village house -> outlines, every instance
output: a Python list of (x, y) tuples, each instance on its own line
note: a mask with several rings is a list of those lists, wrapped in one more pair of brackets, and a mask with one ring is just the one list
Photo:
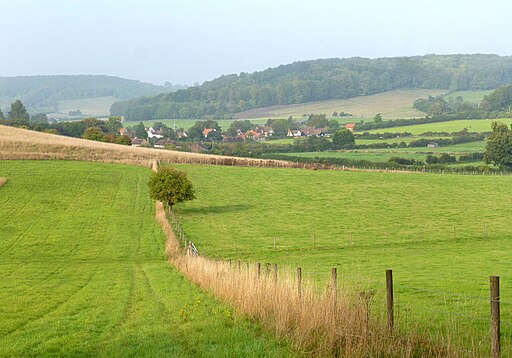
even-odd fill
[(356, 125), (356, 123), (347, 123), (346, 125), (345, 123), (345, 128), (352, 132), (354, 132)]
[(168, 146), (172, 146), (173, 147), (178, 148), (181, 146), (174, 140), (167, 139), (169, 140), (163, 139), (159, 139), (154, 145), (155, 148), (164, 148)]
[(302, 135), (307, 136), (315, 136), (322, 137), (326, 135), (325, 130), (326, 129), (320, 128), (308, 128), (310, 127), (302, 129), (301, 128)]
[(187, 138), (188, 136), (188, 135), (185, 130), (181, 129), (178, 129), (176, 132), (176, 138), (178, 139)]
[(149, 144), (147, 140), (143, 139), (136, 138), (132, 140), (132, 142), (131, 146), (133, 147), (137, 147), (148, 146)]
[(160, 131), (157, 131), (151, 127), (147, 128), (146, 127), (146, 131), (149, 139), (154, 138), (160, 139), (164, 137), (163, 136)]
[(299, 137), (303, 136), (303, 132), (302, 134), (301, 130), (290, 130), (289, 128), (287, 135), (289, 137)]
[(205, 128), (202, 133), (204, 138), (207, 138), (210, 133), (212, 132), (216, 132), (217, 130), (213, 128)]
[(203, 144), (203, 143), (198, 142), (191, 144), (190, 148), (193, 153), (202, 153), (207, 151), (206, 147)]
[(436, 148), (440, 147), (439, 146), (437, 142), (431, 142), (433, 143), (428, 143), (427, 146), (427, 148), (432, 148), (430, 149)]

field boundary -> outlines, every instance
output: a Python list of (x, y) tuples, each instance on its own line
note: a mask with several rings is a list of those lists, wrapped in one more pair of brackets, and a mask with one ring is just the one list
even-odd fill
[[(238, 260), (236, 267), (232, 260), (215, 260), (192, 254), (186, 249), (191, 244), (176, 218), (172, 214), (168, 216), (163, 202), (155, 202), (156, 217), (167, 237), (165, 249), (169, 263), (176, 267), (187, 279), (232, 305), (244, 316), (254, 318), (270, 331), (274, 331), (279, 339), (291, 339), (300, 354), (311, 356), (347, 356), (360, 357), (384, 353), (392, 356), (413, 357), (419, 354), (423, 357), (462, 356), (446, 342), (436, 343), (429, 339), (414, 333), (390, 329), (388, 323), (379, 316), (370, 315), (370, 306), (371, 294), (360, 294), (355, 299), (347, 292), (338, 291), (337, 280), (333, 276), (331, 284), (320, 290), (302, 283), (302, 269), (298, 267), (296, 272), (280, 269), (274, 264), (274, 274), (271, 274), (271, 263), (266, 263), (264, 269), (261, 263), (252, 264)], [(153, 171), (157, 170), (159, 162), (153, 161), (150, 166)], [(179, 244), (183, 239), (183, 247)]]
[[(172, 256), (168, 256), (169, 262), (177, 267), (188, 279), (239, 308), (241, 313), (258, 318), (270, 329), (279, 333), (281, 329), (288, 335), (294, 328), (277, 328), (274, 322), (267, 322), (268, 316), (276, 317), (280, 314), (275, 307), (267, 307), (268, 312), (256, 314), (245, 306), (246, 302), (239, 302), (243, 292), (228, 294), (216, 286), (216, 280), (231, 280), (234, 284), (220, 282), (221, 286), (230, 285), (230, 290), (239, 290), (236, 285), (247, 280), (251, 281), (253, 286), (246, 288), (254, 294), (262, 290), (271, 290), (278, 282), (286, 288), (286, 294), (293, 296), (300, 301), (303, 296), (313, 297), (316, 305), (333, 305), (333, 300), (346, 300), (362, 314), (372, 328), (379, 330), (377, 335), (384, 334), (379, 339), (386, 341), (390, 335), (399, 334), (393, 338), (406, 337), (410, 345), (418, 338), (432, 350), (422, 351), (421, 356), (480, 357), (488, 356), (490, 348), (501, 351), (499, 305), (504, 304), (508, 306), (512, 301), (502, 300), (499, 295), (499, 285), (491, 284), (500, 278), (491, 275), (490, 298), (479, 295), (466, 295), (462, 293), (441, 291), (393, 281), (392, 270), (387, 270), (380, 280), (370, 280), (361, 276), (354, 277), (341, 272), (342, 279), (352, 279), (366, 289), (356, 292), (343, 291), (338, 284), (337, 268), (323, 272), (305, 270), (301, 267), (294, 268), (282, 267), (271, 263), (213, 259), (192, 255), (187, 248), (191, 244), (176, 217), (172, 215), (164, 221), (169, 228), (174, 249)], [(454, 344), (451, 336), (434, 336), (430, 334), (420, 339), (414, 321), (409, 321), (407, 315), (418, 307), (414, 300), (405, 301), (395, 294), (410, 291), (425, 297), (440, 296), (445, 301), (457, 302), (457, 307), (463, 311), (451, 310), (447, 307), (434, 309), (446, 310), (445, 314), (454, 325), (460, 319), (488, 323), (492, 334), (486, 337), (471, 336), (471, 347), (458, 346)], [(488, 305), (493, 313), (489, 316), (465, 311), (471, 302), (477, 302), (481, 305)], [(287, 302), (287, 298), (279, 296), (285, 294), (279, 290), (279, 294), (267, 293), (266, 298), (254, 297), (244, 297), (247, 301), (264, 299), (272, 301)], [(406, 353), (402, 351), (394, 354), (406, 356), (415, 350), (409, 347)], [(335, 332), (339, 327), (330, 325), (329, 331)], [(298, 350), (304, 349), (299, 338), (297, 345)], [(290, 337), (297, 342), (296, 332), (292, 332)], [(359, 356), (359, 350), (357, 354), (344, 352), (349, 356)], [(165, 217), (166, 213), (163, 206), (159, 209)], [(317, 354), (330, 354), (322, 351), (313, 351)], [(312, 310), (311, 306), (300, 308)], [(484, 224), (484, 237), (487, 230)], [(377, 320), (370, 324), (368, 320)]]

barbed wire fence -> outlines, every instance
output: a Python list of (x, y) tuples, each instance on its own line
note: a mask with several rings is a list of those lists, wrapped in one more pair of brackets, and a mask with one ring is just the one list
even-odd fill
[[(391, 290), (392, 302), (389, 301), (390, 290), (388, 278), (385, 276), (380, 280), (338, 272), (333, 266), (332, 271), (288, 266), (278, 267), (276, 263), (264, 262), (251, 262), (240, 259), (232, 259), (227, 261), (231, 270), (254, 272), (254, 276), (277, 280), (284, 276), (294, 279), (299, 289), (304, 286), (318, 294), (334, 289), (339, 293), (351, 295), (354, 300), (362, 300), (368, 307), (372, 315), (388, 320), (388, 325), (398, 331), (419, 330), (428, 332), (434, 340), (457, 342), (470, 355), (477, 353), (483, 355), (491, 354), (495, 357), (499, 357), (502, 351), (512, 355), (512, 300), (503, 300), (499, 294), (491, 300), (492, 293), (467, 294), (445, 291), (398, 281), (391, 282)], [(268, 248), (271, 252), (303, 250), (305, 242), (310, 249), (319, 250), (339, 247), (340, 243), (327, 244), (314, 234), (310, 240), (289, 245), (282, 242), (286, 239), (270, 238)], [(413, 230), (409, 229), (410, 235), (396, 242), (427, 242), (432, 235), (430, 230), (421, 226)], [(175, 234), (185, 249), (191, 244), (195, 246), (188, 238), (177, 217), (172, 213), (170, 217)], [(466, 227), (460, 228), (453, 225), (447, 238), (454, 239), (474, 238), (476, 234)], [(223, 245), (224, 257), (246, 257), (243, 245), (237, 245), (235, 240), (232, 245)], [(482, 239), (492, 238), (502, 231), (484, 223), (480, 225), (478, 237)], [(357, 241), (363, 234), (355, 230), (347, 230), (347, 236), (343, 245), (365, 245)], [(500, 313), (498, 308), (498, 317), (489, 314), (491, 307), (497, 304), (506, 308)], [(390, 230), (381, 230), (381, 236), (388, 240), (392, 237)]]

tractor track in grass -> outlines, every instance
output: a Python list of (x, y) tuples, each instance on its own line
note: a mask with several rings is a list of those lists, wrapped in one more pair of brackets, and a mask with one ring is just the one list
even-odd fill
[(38, 314), (34, 317), (27, 318), (25, 322), (19, 325), (0, 336), (0, 341), (15, 333), (23, 329), (32, 324), (36, 323), (57, 310), (64, 305), (83, 290), (92, 282), (93, 278), (97, 272), (97, 267), (87, 278), (83, 285), (82, 285), (75, 290), (62, 300), (58, 301), (43, 312)]

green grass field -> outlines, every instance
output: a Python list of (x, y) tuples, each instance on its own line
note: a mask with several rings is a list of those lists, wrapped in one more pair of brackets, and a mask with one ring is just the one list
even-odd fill
[(290, 352), (287, 346), (277, 342), (256, 326), (236, 315), (233, 308), (223, 305), (188, 282), (167, 263), (164, 253), (165, 237), (155, 220), (154, 203), (148, 199), (147, 181), (151, 171), (138, 167), (78, 162), (24, 161), (1, 161), (0, 176), (9, 179), (0, 191), (0, 356), (121, 356), (128, 357), (151, 356), (197, 357), (258, 356), (289, 356)]
[[(490, 275), (500, 275), (502, 280), (502, 336), (505, 352), (509, 352), (512, 331), (511, 274), (512, 228), (510, 224), (512, 193), (509, 188), (512, 183), (512, 176), (481, 176), (375, 173), (222, 167), (182, 166), (188, 173), (197, 190), (197, 201), (177, 206), (176, 211), (187, 233), (201, 253), (209, 256), (265, 262), (274, 262), (292, 269), (300, 265), (309, 278), (328, 281), (331, 267), (338, 267), (343, 285), (362, 287), (376, 293), (374, 303), (376, 312), (385, 307), (383, 296), (385, 269), (393, 268), (395, 276), (395, 297), (398, 302), (397, 314), (402, 325), (428, 331), (435, 335), (449, 332), (455, 341), (485, 349), (488, 345), (488, 324), (489, 320), (488, 285)], [(274, 239), (278, 247), (274, 251)]]
[[(420, 134), (431, 131), (434, 132), (446, 132), (450, 133), (460, 131), (466, 128), (471, 132), (490, 132), (492, 120), (456, 120), (452, 121), (442, 122), (435, 123), (396, 127), (372, 130), (368, 131), (370, 133), (395, 132), (408, 132), (414, 134)], [(512, 124), (512, 118), (505, 118), (503, 119), (495, 119), (508, 125)]]
[(398, 153), (394, 152), (366, 151), (352, 151), (348, 152), (309, 152), (287, 153), (285, 154), (293, 157), (314, 158), (346, 158), (356, 160), (365, 160), (375, 162), (388, 162), (391, 157), (400, 157), (409, 159), (413, 159), (421, 161), (425, 161), (427, 155), (419, 153)]
[(477, 103), (481, 101), (484, 97), (484, 96), (488, 95), (494, 91), (495, 90), (477, 90), (473, 91), (457, 91), (449, 94), (445, 96), (445, 99), (454, 98), (454, 99), (459, 96), (460, 96), (464, 99), (462, 100), (473, 103)]
[(79, 109), (83, 115), (88, 116), (108, 116), (110, 113), (110, 108), (114, 102), (120, 101), (118, 98), (112, 97), (99, 97), (95, 98), (91, 98), (72, 100), (64, 100), (58, 101), (58, 112), (62, 112), (65, 113)]
[(338, 100), (332, 100), (281, 106), (276, 106), (261, 108), (250, 110), (236, 114), (236, 118), (287, 118), (288, 116), (299, 117), (306, 113), (322, 113), (330, 115), (335, 111), (339, 112), (343, 111), (354, 115), (355, 117), (368, 119), (373, 117), (380, 112), (385, 119), (396, 118), (424, 117), (424, 113), (413, 109), (413, 103), (416, 99), (426, 97), (430, 95), (434, 96), (441, 95), (447, 91), (435, 89), (416, 89), (414, 90), (396, 90), (368, 96), (359, 96), (354, 98)]

